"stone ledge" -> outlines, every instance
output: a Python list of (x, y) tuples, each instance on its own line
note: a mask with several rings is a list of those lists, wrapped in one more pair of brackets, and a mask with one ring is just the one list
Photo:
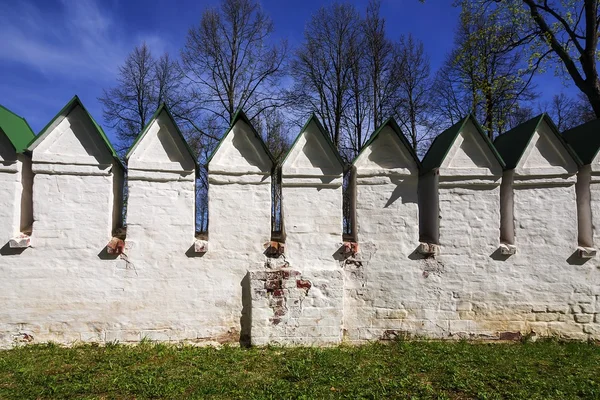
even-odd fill
[(23, 249), (31, 246), (31, 236), (27, 234), (23, 233), (21, 233), (21, 234), (17, 236), (10, 239), (9, 242), (9, 247), (12, 248)]
[(206, 240), (201, 240), (197, 239), (194, 243), (194, 252), (197, 253), (206, 253), (208, 250), (208, 241)]
[(501, 243), (499, 247), (500, 253), (503, 255), (512, 255), (516, 254), (517, 250), (517, 246), (510, 244)]
[(114, 236), (109, 242), (106, 247), (107, 253), (109, 254), (113, 254), (118, 255), (123, 253), (125, 248), (125, 243), (123, 239), (119, 237)]
[(355, 256), (359, 251), (359, 245), (357, 242), (351, 241), (344, 241), (342, 246), (343, 248), (343, 253), (344, 257), (348, 257)]
[(427, 243), (421, 242), (418, 246), (416, 251), (420, 254), (427, 256), (431, 256), (439, 254), (440, 250), (440, 246), (436, 244), (431, 243)]
[(596, 248), (578, 246), (577, 250), (577, 254), (579, 258), (584, 259), (590, 259), (595, 257), (597, 252)]

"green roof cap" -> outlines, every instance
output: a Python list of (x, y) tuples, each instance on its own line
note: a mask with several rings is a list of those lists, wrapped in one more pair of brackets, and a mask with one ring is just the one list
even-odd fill
[(25, 119), (14, 113), (1, 105), (0, 106), (0, 129), (7, 137), (17, 153), (21, 153), (26, 149), (29, 142), (35, 138), (35, 136), (31, 128)]
[(555, 125), (549, 116), (545, 112), (519, 125), (503, 134), (499, 135), (494, 142), (494, 144), (506, 162), (506, 169), (512, 169), (516, 168), (530, 142), (533, 135), (537, 130), (540, 124), (544, 121), (549, 125), (552, 132), (578, 165), (581, 165), (581, 160), (574, 151), (559, 133)]
[(199, 166), (196, 155), (194, 153), (187, 142), (184, 136), (180, 130), (176, 122), (165, 103), (162, 103), (153, 115), (140, 133), (135, 139), (133, 143), (127, 152), (125, 156), (125, 160), (128, 160), (131, 155), (137, 147), (139, 143), (146, 134), (149, 128), (153, 122), (157, 119), (161, 112), (165, 112), (175, 128), (176, 132), (183, 142), (186, 148), (193, 160), (196, 168), (196, 173), (199, 173)]
[(600, 150), (600, 119), (596, 119), (583, 124), (563, 132), (563, 136), (566, 141), (578, 155), (583, 165), (591, 164)]
[(353, 166), (355, 163), (368, 146), (369, 146), (374, 142), (385, 127), (389, 126), (403, 144), (410, 155), (414, 160), (419, 170), (423, 169), (422, 168), (422, 164), (419, 159), (416, 153), (402, 132), (401, 128), (399, 126), (396, 122), (394, 118), (390, 117), (378, 128), (374, 131), (352, 162)]
[(227, 131), (219, 141), (219, 142), (207, 160), (206, 163), (207, 167), (221, 146), (225, 139), (229, 134), (232, 130), (236, 123), (240, 120), (244, 122), (248, 125), (255, 136), (258, 140), (264, 150), (274, 166), (275, 160), (260, 135), (256, 130), (244, 112), (240, 109), (235, 113), (233, 118)]
[(459, 135), (468, 121), (472, 121), (476, 128), (476, 129), (503, 169), (505, 167), (505, 163), (502, 157), (474, 117), (470, 114), (447, 129), (435, 138), (423, 160), (423, 172), (427, 172), (440, 167), (458, 135)]
[(326, 130), (321, 123), (316, 115), (313, 113), (309, 118), (302, 128), (300, 132), (295, 139), (290, 148), (283, 159), (281, 163), (283, 165), (287, 159), (293, 149), (301, 136), (306, 130), (311, 122), (315, 122), (319, 131), (323, 137), (343, 169), (345, 164), (338, 151)]
[(121, 167), (125, 168), (105, 133), (99, 124), (95, 120), (84, 106), (76, 94), (52, 119), (27, 146), (27, 150), (32, 151), (42, 142), (50, 131), (50, 127), (61, 121), (78, 105), (82, 108), (93, 124), (97, 132), (104, 143), (107, 149), (115, 160), (118, 162)]

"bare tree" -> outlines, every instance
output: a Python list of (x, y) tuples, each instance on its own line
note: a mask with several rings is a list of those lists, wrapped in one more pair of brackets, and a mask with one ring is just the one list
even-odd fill
[(283, 114), (279, 109), (268, 109), (252, 121), (257, 130), (261, 135), (273, 157), (275, 159), (276, 165), (272, 172), (271, 180), (272, 184), (272, 202), (271, 206), (272, 220), (272, 231), (277, 238), (280, 238), (283, 230), (282, 211), (281, 171), (280, 164), (290, 148), (290, 139), (287, 133), (290, 127)]
[(533, 118), (536, 114), (532, 106), (528, 104), (517, 104), (517, 106), (511, 110), (508, 114), (500, 117), (504, 121), (506, 121), (504, 131), (509, 130)]
[(231, 121), (236, 111), (241, 108), (252, 118), (267, 109), (283, 105), (283, 100), (279, 88), (279, 79), (284, 75), (287, 46), (285, 42), (270, 45), (269, 41), (274, 28), (272, 21), (262, 10), (258, 2), (254, 0), (222, 0), (219, 8), (208, 9), (203, 13), (199, 26), (189, 30), (186, 43), (182, 53), (183, 64), (185, 73), (190, 82), (191, 95), (197, 106), (204, 114), (203, 128), (216, 124), (224, 129)]
[(295, 80), (295, 85), (293, 90), (296, 94), (296, 106), (302, 109), (304, 115), (315, 112), (329, 133), (334, 144), (339, 148), (341, 143), (344, 117), (351, 100), (350, 92), (352, 83), (353, 68), (358, 57), (356, 53), (361, 34), (361, 24), (360, 17), (355, 8), (349, 4), (335, 3), (329, 6), (323, 7), (316, 12), (306, 26), (304, 34), (304, 41), (296, 52), (295, 58), (292, 63), (292, 75)]
[(472, 102), (470, 96), (472, 92), (463, 89), (461, 73), (453, 66), (453, 61), (456, 57), (456, 51), (452, 51), (446, 58), (445, 62), (437, 72), (435, 76), (431, 92), (432, 117), (439, 123), (446, 126), (450, 126), (456, 123), (463, 117), (469, 113)]
[(346, 101), (347, 107), (344, 111), (342, 117), (342, 126), (343, 134), (340, 140), (339, 147), (340, 153), (345, 160), (350, 161), (354, 159), (367, 140), (372, 122), (373, 98), (371, 89), (372, 85), (371, 76), (369, 75), (368, 54), (365, 50), (365, 39), (363, 35), (356, 35), (350, 44), (352, 49), (349, 53), (350, 77)]
[(370, 101), (372, 108), (372, 122), (375, 127), (380, 126), (388, 116), (392, 114), (395, 102), (396, 91), (398, 88), (401, 71), (400, 66), (401, 61), (398, 57), (398, 53), (394, 49), (393, 43), (386, 37), (385, 30), (385, 20), (380, 14), (381, 0), (370, 0), (367, 8), (366, 17), (363, 24), (364, 28), (365, 42), (365, 54), (368, 67), (366, 72), (369, 78), (372, 95)]
[(551, 101), (542, 103), (539, 105), (540, 111), (548, 113), (556, 124), (558, 129), (562, 132), (563, 131), (577, 126), (593, 119), (595, 119), (595, 115), (586, 98), (580, 95), (579, 97), (570, 97), (564, 93), (554, 95)]
[(143, 129), (160, 104), (166, 103), (176, 118), (181, 115), (183, 120), (193, 118), (193, 111), (189, 109), (183, 92), (182, 81), (183, 76), (179, 64), (166, 53), (156, 60), (147, 45), (143, 43), (132, 51), (119, 69), (117, 80), (117, 86), (103, 91), (103, 95), (99, 99), (103, 106), (103, 114), (105, 122), (116, 131), (119, 141), (117, 148), (121, 153), (129, 147), (135, 138)]
[(395, 114), (404, 130), (408, 134), (411, 145), (415, 151), (419, 150), (429, 136), (431, 130), (430, 101), (430, 67), (429, 58), (425, 53), (423, 43), (413, 38), (412, 34), (401, 37), (398, 46), (398, 51), (401, 62), (401, 71), (398, 75), (399, 80), (398, 101), (395, 110)]
[(129, 54), (124, 63), (119, 69), (117, 80), (117, 86), (103, 91), (103, 95), (99, 99), (103, 106), (103, 114), (105, 122), (116, 131), (120, 143), (117, 147), (122, 151), (130, 146), (133, 140), (141, 131), (158, 106), (157, 88), (155, 70), (156, 62), (147, 45), (144, 43), (137, 47)]

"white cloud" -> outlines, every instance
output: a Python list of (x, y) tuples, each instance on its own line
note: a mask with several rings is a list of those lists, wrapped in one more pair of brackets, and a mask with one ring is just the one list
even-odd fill
[(0, 16), (0, 60), (30, 67), (46, 75), (105, 81), (113, 80), (120, 65), (132, 48), (143, 40), (147, 41), (151, 48), (161, 52), (166, 47), (163, 40), (155, 35), (134, 34), (124, 31), (124, 24), (120, 23), (113, 15), (99, 8), (95, 0), (79, 0), (73, 1), (61, 0), (61, 5), (53, 10), (42, 10), (29, 1), (22, 1), (10, 7), (3, 7)]

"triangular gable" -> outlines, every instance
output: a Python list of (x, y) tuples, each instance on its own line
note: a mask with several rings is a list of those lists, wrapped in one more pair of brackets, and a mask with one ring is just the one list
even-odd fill
[(580, 159), (583, 165), (591, 164), (597, 159), (600, 148), (600, 119), (596, 119), (563, 132), (563, 136), (568, 144), (571, 146)]
[(419, 171), (422, 167), (417, 155), (393, 118), (389, 118), (374, 132), (355, 158), (352, 163), (356, 168), (373, 169), (406, 169)]
[(548, 115), (544, 113), (521, 124), (496, 138), (495, 145), (500, 153), (507, 159), (506, 169), (514, 169), (518, 170), (529, 169), (543, 170), (562, 168), (566, 171), (571, 169), (570, 164), (576, 167), (582, 162), (569, 144), (568, 145)]
[(505, 164), (502, 158), (479, 124), (472, 115), (469, 115), (450, 127), (435, 138), (423, 160), (423, 174), (438, 168), (446, 168), (460, 172), (460, 170), (466, 170), (487, 169), (493, 170), (496, 164), (504, 169)]
[[(113, 147), (102, 129), (97, 123), (84, 106), (78, 96), (74, 96), (63, 108), (40, 132), (27, 146), (28, 151), (33, 151), (41, 145), (45, 140), (49, 136), (64, 123), (68, 116), (74, 113), (78, 113), (77, 118), (84, 123), (87, 121), (91, 129), (85, 131), (86, 134), (96, 134), (95, 138), (76, 137), (82, 134), (81, 129), (71, 133), (75, 134), (70, 136), (61, 135), (61, 139), (66, 144), (85, 147), (90, 145), (96, 148), (100, 147), (109, 154), (112, 159), (116, 161), (122, 166), (122, 163)], [(60, 151), (60, 146), (56, 145), (50, 145), (46, 150)], [(94, 148), (87, 147), (86, 153)]]
[(297, 137), (282, 161), (282, 167), (287, 168), (293, 168), (299, 170), (319, 170), (323, 173), (328, 174), (343, 174), (344, 163), (328, 134), (316, 116), (313, 114), (304, 125)]
[(144, 164), (148, 165), (151, 163), (157, 165), (159, 169), (174, 170), (186, 170), (195, 169), (199, 174), (199, 166), (196, 157), (187, 142), (167, 106), (162, 103), (141, 132), (136, 138), (125, 157), (128, 162), (132, 156)]
[(26, 150), (27, 146), (35, 137), (33, 132), (26, 120), (8, 109), (0, 105), (0, 131), (5, 135), (16, 152), (21, 153)]
[[(228, 152), (233, 152), (228, 156), (223, 153), (224, 165), (231, 165), (235, 161), (230, 157), (240, 156), (245, 159), (250, 164), (262, 169), (258, 164), (264, 163), (265, 155), (268, 161), (270, 171), (275, 163), (274, 159), (260, 135), (255, 129), (243, 111), (239, 110), (234, 116), (229, 128), (209, 157), (206, 163), (207, 166), (215, 162), (219, 162), (221, 157), (221, 153)], [(231, 150), (233, 146), (237, 150)], [(223, 149), (228, 146), (230, 149)], [(235, 141), (239, 141), (236, 145)]]

